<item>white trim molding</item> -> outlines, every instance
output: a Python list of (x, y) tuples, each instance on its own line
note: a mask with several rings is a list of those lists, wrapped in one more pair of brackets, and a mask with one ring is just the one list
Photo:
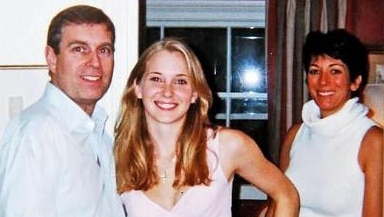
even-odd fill
[(265, 7), (266, 1), (264, 0), (195, 0), (146, 0), (146, 18), (147, 26), (157, 26), (190, 27), (194, 26), (205, 27), (225, 27), (229, 26), (246, 27), (265, 27), (266, 13)]

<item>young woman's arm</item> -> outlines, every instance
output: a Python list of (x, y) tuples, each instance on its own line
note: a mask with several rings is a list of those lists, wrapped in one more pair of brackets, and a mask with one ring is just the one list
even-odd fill
[(220, 161), (229, 180), (235, 174), (239, 175), (267, 194), (275, 203), (274, 216), (283, 217), (292, 217), (298, 215), (299, 205), (299, 196), (294, 186), (289, 180), (275, 165), (265, 158), (255, 141), (241, 131), (229, 129), (221, 129), (219, 134)]

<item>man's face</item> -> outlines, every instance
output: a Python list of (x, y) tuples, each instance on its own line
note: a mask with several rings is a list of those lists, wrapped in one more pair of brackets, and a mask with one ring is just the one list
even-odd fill
[(109, 87), (113, 75), (114, 59), (114, 54), (111, 34), (103, 24), (82, 24), (80, 25), (72, 24), (62, 28), (62, 38), (60, 44), (60, 52), (57, 56), (51, 47), (46, 47), (46, 58), (51, 75), (51, 82), (65, 93), (87, 113), (91, 115), (97, 102), (105, 93)]

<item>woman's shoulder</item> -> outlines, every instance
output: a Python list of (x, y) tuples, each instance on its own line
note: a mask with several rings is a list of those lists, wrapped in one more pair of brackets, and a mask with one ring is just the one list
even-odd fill
[(382, 167), (382, 157), (384, 141), (384, 136), (383, 129), (377, 126), (372, 126), (365, 134), (361, 142), (359, 153), (359, 162), (361, 166), (363, 171), (364, 171), (369, 167), (371, 167), (371, 165), (377, 165)]
[(218, 136), (219, 136), (220, 143), (230, 143), (234, 142), (238, 143), (244, 141), (250, 140), (251, 139), (247, 134), (240, 130), (221, 126), (215, 130), (215, 134)]
[(257, 146), (256, 142), (249, 136), (244, 132), (240, 130), (226, 127), (221, 127), (217, 129), (216, 130), (216, 136), (218, 136), (218, 144), (220, 148), (221, 152), (225, 152), (229, 155), (239, 156), (237, 155), (239, 154), (243, 154), (247, 152), (251, 149)]
[(361, 145), (362, 148), (366, 148), (369, 150), (373, 150), (382, 149), (383, 144), (384, 134), (383, 129), (377, 126), (372, 126), (365, 134), (362, 141)]
[(263, 157), (262, 153), (257, 144), (253, 139), (244, 132), (240, 130), (225, 127), (221, 127), (216, 130), (216, 136), (218, 136), (218, 144), (220, 152), (220, 161), (227, 177), (231, 177), (236, 170), (248, 163), (245, 163), (251, 159), (257, 161), (262, 159)]

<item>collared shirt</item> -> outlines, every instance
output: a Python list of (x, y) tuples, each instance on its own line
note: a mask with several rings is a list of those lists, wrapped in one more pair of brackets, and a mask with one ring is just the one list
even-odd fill
[(0, 217), (119, 217), (124, 216), (122, 207), (116, 191), (115, 174), (115, 167), (112, 146), (112, 139), (104, 130), (107, 114), (97, 105), (91, 118), (82, 109), (60, 90), (49, 82), (41, 99), (22, 112), (8, 123), (0, 142)]

